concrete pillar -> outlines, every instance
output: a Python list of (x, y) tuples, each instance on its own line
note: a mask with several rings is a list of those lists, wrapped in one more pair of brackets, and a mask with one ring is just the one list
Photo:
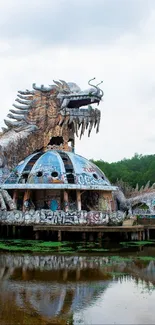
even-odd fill
[(138, 235), (138, 240), (141, 241), (142, 239), (142, 232), (140, 231)]
[(13, 200), (16, 205), (17, 203), (18, 195), (18, 191), (16, 190), (14, 190), (13, 195)]
[(69, 207), (68, 198), (68, 192), (66, 191), (64, 191), (64, 208), (65, 212), (67, 212)]
[(77, 190), (77, 210), (80, 211), (81, 211), (81, 195), (80, 190)]
[(39, 240), (39, 231), (36, 231), (35, 234), (35, 240)]
[(17, 230), (17, 237), (20, 238), (21, 231), (21, 227), (18, 227)]
[(89, 236), (89, 241), (92, 242), (94, 241), (94, 238), (93, 233), (90, 233)]
[(61, 241), (62, 239), (61, 231), (59, 229), (58, 234), (58, 241)]
[(24, 194), (23, 203), (23, 211), (27, 210), (26, 209), (24, 206), (24, 202), (30, 199), (31, 190), (30, 192), (30, 190), (26, 190)]
[(102, 232), (98, 232), (97, 236), (99, 241), (103, 240), (102, 239)]
[(102, 246), (102, 232), (98, 232), (97, 237), (98, 237), (99, 245), (101, 248)]
[(150, 238), (150, 234), (149, 229), (148, 227), (146, 231), (147, 233), (147, 240), (151, 239)]
[(9, 236), (9, 225), (5, 226), (7, 227), (7, 239)]
[(15, 237), (16, 233), (16, 226), (13, 226), (12, 231), (13, 235), (13, 239)]
[(85, 241), (86, 241), (86, 233), (84, 231), (82, 234), (82, 240)]

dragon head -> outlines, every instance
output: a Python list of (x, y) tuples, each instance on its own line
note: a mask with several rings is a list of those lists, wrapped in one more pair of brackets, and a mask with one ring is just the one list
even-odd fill
[(96, 108), (91, 107), (94, 104), (99, 104), (103, 95), (103, 91), (98, 87), (102, 82), (96, 85), (90, 84), (95, 78), (88, 81), (90, 88), (83, 91), (74, 83), (66, 82), (62, 80), (53, 82), (55, 83), (46, 87), (42, 85), (38, 87), (36, 84), (33, 84), (33, 90), (19, 91), (18, 92), (16, 101), (21, 105), (13, 104), (16, 109), (17, 110), (11, 109), (8, 115), (9, 119), (4, 121), (8, 128), (3, 128), (3, 133), (13, 128), (17, 132), (25, 130), (30, 132), (34, 132), (41, 129), (44, 132), (48, 132), (53, 129), (56, 125), (62, 128), (67, 127), (71, 129), (74, 134), (78, 135), (78, 131), (80, 128), (80, 138), (88, 127), (88, 136), (89, 136), (94, 125), (97, 133), (99, 131), (100, 115), (100, 111)]

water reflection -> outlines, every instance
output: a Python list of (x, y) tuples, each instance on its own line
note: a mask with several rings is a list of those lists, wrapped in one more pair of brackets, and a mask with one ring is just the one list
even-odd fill
[[(95, 320), (94, 315), (96, 314), (98, 324), (108, 323), (108, 311), (104, 315), (104, 319), (100, 319), (99, 315), (106, 304), (105, 299), (111, 291), (111, 307), (116, 299), (122, 294), (122, 299), (126, 298), (126, 288), (130, 284), (128, 292), (137, 290), (137, 295), (141, 296), (141, 292), (145, 291), (145, 295), (152, 293), (154, 296), (155, 272), (155, 263), (153, 260), (149, 261), (143, 261), (136, 259), (119, 259), (115, 257), (107, 256), (73, 256), (14, 254), (6, 253), (8, 254), (0, 254), (0, 324), (24, 324), (55, 324), (75, 324), (79, 322), (84, 322), (88, 317), (91, 325)], [(120, 325), (120, 317), (115, 323)], [(131, 288), (134, 283), (134, 285), (136, 289)], [(111, 317), (109, 313), (109, 321)], [(132, 318), (129, 322), (132, 323)], [(84, 315), (81, 320), (82, 314)]]

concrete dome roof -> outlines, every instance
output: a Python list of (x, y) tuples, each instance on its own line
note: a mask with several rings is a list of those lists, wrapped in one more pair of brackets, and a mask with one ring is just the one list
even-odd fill
[(114, 189), (102, 171), (98, 167), (88, 160), (81, 156), (70, 152), (66, 152), (58, 150), (49, 150), (45, 152), (38, 152), (33, 154), (29, 156), (24, 160), (19, 163), (6, 180), (2, 187), (7, 189), (10, 188), (34, 188), (38, 189), (45, 188), (72, 188), (79, 189), (77, 188), (86, 189), (112, 190)]

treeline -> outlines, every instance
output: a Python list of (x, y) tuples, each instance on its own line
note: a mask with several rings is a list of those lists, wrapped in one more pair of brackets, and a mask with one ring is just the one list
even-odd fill
[(138, 182), (140, 188), (143, 184), (144, 186), (149, 180), (151, 186), (155, 181), (155, 155), (147, 155), (143, 156), (136, 153), (133, 158), (129, 159), (124, 159), (120, 161), (111, 163), (105, 162), (102, 160), (96, 160), (98, 161), (92, 160), (93, 164), (94, 163), (103, 171), (112, 184), (117, 184), (117, 182), (121, 180), (126, 183), (133, 188), (135, 188)]

